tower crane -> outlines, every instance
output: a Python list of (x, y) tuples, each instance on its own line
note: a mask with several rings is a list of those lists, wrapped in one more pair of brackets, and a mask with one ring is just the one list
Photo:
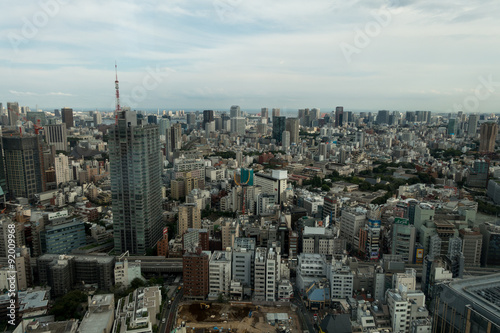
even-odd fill
[(239, 182), (236, 178), (236, 171), (233, 175), (233, 178), (236, 185), (237, 186), (241, 186), (242, 188), (242, 214), (245, 215), (246, 201), (245, 202), (246, 192), (246, 186), (249, 182), (251, 178), (249, 174), (247, 181), (242, 183), (241, 180), (241, 170), (240, 172), (240, 180)]

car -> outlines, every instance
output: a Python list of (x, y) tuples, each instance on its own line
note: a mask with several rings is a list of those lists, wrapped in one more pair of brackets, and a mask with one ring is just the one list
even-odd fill
[(163, 318), (162, 321), (163, 325), (166, 321), (166, 318)]

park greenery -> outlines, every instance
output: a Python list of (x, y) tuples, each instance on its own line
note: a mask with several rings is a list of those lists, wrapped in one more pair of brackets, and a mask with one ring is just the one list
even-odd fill
[[(413, 173), (414, 177), (407, 179), (396, 178), (391, 175), (392, 173), (389, 168), (396, 168), (400, 167), (408, 169), (414, 169), (414, 165), (410, 163), (403, 163), (397, 164), (377, 161), (373, 170), (360, 171), (359, 176), (349, 175), (351, 176), (340, 176), (338, 172), (334, 171), (323, 179), (317, 176), (314, 177), (309, 180), (304, 180), (302, 184), (305, 187), (316, 188), (325, 191), (329, 190), (332, 182), (342, 181), (358, 185), (360, 191), (375, 192), (379, 190), (384, 190), (388, 192), (385, 195), (372, 201), (375, 204), (383, 204), (394, 195), (400, 186), (406, 184), (410, 185), (420, 183), (430, 184), (435, 183), (435, 179), (427, 173), (419, 172)], [(379, 178), (383, 182), (372, 184), (364, 179), (367, 178)]]
[(84, 314), (84, 308), (81, 304), (87, 301), (87, 295), (79, 290), (72, 290), (63, 296), (57, 299), (56, 300), (49, 313), (55, 316), (55, 321), (61, 321), (68, 320), (74, 318), (81, 320)]

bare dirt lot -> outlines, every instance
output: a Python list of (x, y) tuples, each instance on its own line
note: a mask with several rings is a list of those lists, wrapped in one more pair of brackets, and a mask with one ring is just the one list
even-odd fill
[[(188, 332), (192, 332), (194, 327), (196, 332), (218, 332), (222, 327), (224, 332), (231, 328), (231, 332), (246, 333), (276, 332), (277, 325), (273, 326), (267, 323), (266, 316), (267, 313), (286, 313), (292, 318), (291, 323), (286, 327), (291, 329), (290, 332), (301, 332), (297, 314), (289, 306), (273, 307), (268, 307), (260, 306), (258, 310), (256, 305), (248, 304), (205, 303), (211, 306), (207, 309), (198, 302), (196, 303), (184, 303), (179, 306), (176, 325), (180, 326), (183, 321), (187, 322), (185, 327), (189, 327)], [(251, 311), (251, 318), (249, 315)]]

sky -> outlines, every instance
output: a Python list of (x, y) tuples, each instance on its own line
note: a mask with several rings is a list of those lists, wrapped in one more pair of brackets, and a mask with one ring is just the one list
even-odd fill
[(437, 112), (499, 113), (500, 107), (500, 2), (495, 0), (470, 1), (462, 0), (271, 0), (120, 0), (100, 1), (54, 0), (26, 1), (0, 0), (3, 14), (0, 23), (0, 102), (17, 101), (20, 105), (49, 110), (66, 106), (78, 109), (112, 109), (115, 104), (115, 60), (117, 64), (122, 105), (137, 109), (205, 109), (228, 110), (231, 105), (239, 105), (244, 110), (276, 107), (288, 112), (315, 107), (326, 113), (341, 105), (346, 110), (429, 110)]

